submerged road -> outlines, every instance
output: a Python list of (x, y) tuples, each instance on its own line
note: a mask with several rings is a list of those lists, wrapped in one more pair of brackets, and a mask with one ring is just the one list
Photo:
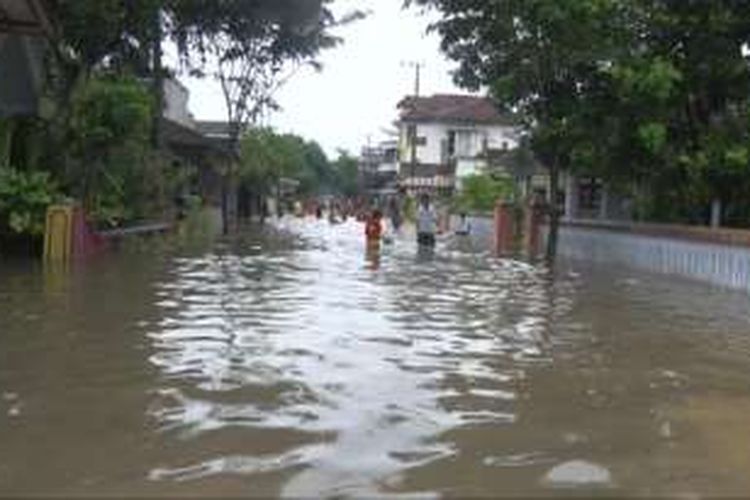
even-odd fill
[(46, 270), (35, 264), (0, 263), (0, 495), (231, 496), (571, 496), (745, 496), (750, 489), (750, 434), (746, 429), (750, 405), (750, 298), (683, 281), (578, 263), (563, 263), (554, 275), (523, 263), (495, 259), (463, 242), (443, 241), (434, 255), (419, 255), (410, 238), (398, 239), (378, 254), (366, 251), (360, 225), (333, 226), (317, 221), (286, 220), (271, 228), (245, 230), (240, 236), (211, 245), (171, 244), (124, 250), (70, 270)]

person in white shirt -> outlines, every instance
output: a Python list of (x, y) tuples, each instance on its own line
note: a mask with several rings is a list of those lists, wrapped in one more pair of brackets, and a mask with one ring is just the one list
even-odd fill
[(424, 247), (434, 247), (436, 243), (437, 217), (430, 205), (430, 201), (428, 196), (424, 195), (421, 199), (420, 207), (417, 216), (417, 241), (419, 246)]
[(471, 223), (468, 218), (466, 213), (461, 213), (460, 216), (459, 226), (456, 230), (455, 234), (459, 236), (469, 236), (472, 230)]

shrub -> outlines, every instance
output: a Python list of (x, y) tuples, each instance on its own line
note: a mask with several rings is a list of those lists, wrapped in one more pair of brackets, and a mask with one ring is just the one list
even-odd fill
[(56, 185), (51, 179), (48, 172), (34, 171), (21, 171), (8, 167), (0, 167), (0, 233), (9, 233), (19, 235), (41, 236), (44, 232), (46, 211), (48, 206), (59, 198), (59, 192)]
[(461, 188), (455, 200), (455, 208), (460, 211), (484, 213), (490, 212), (494, 209), (496, 202), (500, 199), (507, 199), (513, 196), (514, 190), (512, 180), (504, 177), (495, 177), (488, 175), (473, 175), (463, 179)]

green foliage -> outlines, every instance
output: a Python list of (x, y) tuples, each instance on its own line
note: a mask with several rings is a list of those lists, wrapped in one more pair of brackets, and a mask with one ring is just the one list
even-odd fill
[(455, 200), (455, 206), (457, 210), (472, 213), (487, 213), (493, 210), (498, 200), (504, 199), (508, 200), (514, 193), (513, 183), (510, 178), (500, 177), (495, 177), (487, 175), (471, 175), (462, 180), (462, 187)]
[(35, 171), (29, 172), (21, 171), (7, 167), (0, 167), (0, 234), (9, 231), (16, 234), (26, 234), (34, 236), (39, 236), (43, 234), (47, 207), (59, 197), (59, 193), (55, 184), (48, 173)]
[(152, 122), (153, 100), (146, 87), (131, 78), (96, 77), (88, 81), (75, 96), (72, 107), (71, 126), (69, 132), (68, 168), (65, 177), (69, 191), (83, 200), (91, 217), (101, 225), (116, 226), (128, 221), (144, 218), (163, 211), (177, 185), (185, 183), (183, 170), (175, 167), (166, 155), (152, 150), (150, 139)]
[(141, 84), (131, 78), (93, 78), (84, 86), (74, 100), (71, 132), (75, 140), (75, 145), (80, 155), (84, 156), (92, 152), (123, 146), (134, 147), (142, 150), (147, 147), (150, 135), (153, 100), (147, 89)]
[(717, 197), (731, 207), (750, 206), (745, 193), (750, 185), (750, 160), (746, 153), (750, 147), (750, 67), (746, 48), (750, 39), (750, 3), (727, 0), (710, 1), (580, 0), (565, 2), (557, 0), (501, 0), (490, 2), (471, 0), (413, 0), (409, 2), (436, 8), (443, 15), (434, 27), (442, 36), (442, 47), (458, 64), (457, 83), (474, 90), (486, 85), (505, 107), (519, 112), (527, 125), (535, 155), (554, 172), (559, 166), (599, 176), (618, 186), (633, 186), (655, 200), (640, 204), (655, 208), (645, 212), (658, 220), (705, 222), (706, 206)]
[(346, 196), (352, 197), (358, 195), (360, 191), (359, 178), (358, 160), (346, 151), (340, 149), (338, 158), (333, 162), (333, 167), (338, 192)]
[(658, 154), (664, 146), (667, 140), (667, 129), (662, 123), (648, 123), (639, 127), (638, 134), (642, 144), (650, 154)]
[(267, 128), (253, 129), (244, 136), (241, 142), (241, 160), (238, 174), (242, 183), (251, 191), (257, 193), (269, 192), (282, 177), (300, 181), (300, 193), (315, 195), (331, 192), (341, 188), (338, 163), (331, 164), (319, 144), (313, 141), (309, 142), (292, 134), (278, 134)]

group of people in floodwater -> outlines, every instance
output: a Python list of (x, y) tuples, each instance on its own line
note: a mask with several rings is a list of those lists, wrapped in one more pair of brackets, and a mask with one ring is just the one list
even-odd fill
[[(379, 248), (382, 243), (391, 243), (393, 236), (400, 233), (407, 216), (402, 197), (392, 197), (378, 203), (372, 203), (364, 199), (348, 200), (333, 200), (326, 203), (317, 201), (309, 201), (304, 205), (300, 204), (297, 209), (297, 213), (306, 213), (313, 214), (319, 219), (323, 219), (326, 212), (330, 223), (335, 224), (345, 222), (352, 217), (364, 224), (364, 236), (369, 250)], [(416, 235), (417, 243), (420, 249), (433, 249), (437, 242), (437, 236), (441, 231), (440, 217), (429, 196), (425, 194), (419, 197), (417, 210), (413, 215), (416, 228)], [(459, 236), (468, 236), (471, 232), (471, 225), (466, 214), (462, 213), (455, 234)]]

